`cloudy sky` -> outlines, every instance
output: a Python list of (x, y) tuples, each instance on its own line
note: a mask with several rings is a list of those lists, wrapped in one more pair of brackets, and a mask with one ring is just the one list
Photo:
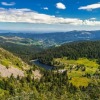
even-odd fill
[(4, 30), (19, 31), (28, 31), (45, 32), (61, 31), (80, 30), (100, 30), (100, 0), (0, 0), (0, 30)]

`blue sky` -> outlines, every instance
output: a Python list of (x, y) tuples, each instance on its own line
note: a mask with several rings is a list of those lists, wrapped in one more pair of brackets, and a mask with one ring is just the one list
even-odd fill
[(44, 31), (42, 32), (51, 31), (61, 31), (80, 30), (100, 30), (100, 0), (0, 0), (0, 30), (6, 30), (31, 31), (35, 31), (39, 32)]

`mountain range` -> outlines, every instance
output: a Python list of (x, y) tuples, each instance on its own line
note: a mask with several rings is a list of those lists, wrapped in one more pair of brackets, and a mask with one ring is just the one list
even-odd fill
[(74, 30), (76, 31), (62, 32), (47, 33), (40, 33), (42, 34), (38, 33), (33, 33), (35, 32), (31, 33), (24, 33), (26, 32), (22, 33), (9, 33), (11, 32), (7, 33), (0, 33), (0, 36), (11, 37), (15, 37), (15, 36), (26, 39), (31, 39), (33, 41), (33, 45), (42, 45), (43, 47), (47, 47), (61, 45), (61, 44), (75, 41), (79, 41), (90, 40), (99, 40), (100, 38), (100, 30), (96, 31), (78, 31)]

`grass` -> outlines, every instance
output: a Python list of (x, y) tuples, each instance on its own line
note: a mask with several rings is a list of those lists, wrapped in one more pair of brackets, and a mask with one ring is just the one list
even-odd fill
[(11, 53), (1, 48), (0, 49), (0, 64), (1, 64), (8, 68), (8, 67), (12, 66), (10, 67), (15, 67), (21, 69), (23, 69), (23, 67), (27, 67), (28, 65), (24, 63), (21, 59), (15, 56)]
[(77, 60), (76, 59), (76, 63), (85, 65), (85, 66), (93, 68), (92, 67), (98, 68), (99, 65), (97, 64), (95, 60), (90, 60), (86, 58), (81, 58)]
[(89, 82), (90, 82), (90, 79), (89, 79), (85, 77), (74, 77), (74, 79), (73, 77), (71, 81), (70, 81), (73, 85), (77, 87), (82, 86), (87, 87)]
[(85, 72), (80, 71), (75, 71), (73, 70), (67, 74), (69, 75), (67, 76), (72, 77), (83, 77), (81, 76), (85, 74)]
[(53, 60), (66, 64), (64, 65), (72, 64), (76, 64), (74, 65), (79, 64), (81, 64), (88, 67), (93, 67), (98, 68), (99, 65), (97, 64), (95, 60), (90, 60), (86, 58), (81, 58), (77, 60), (67, 60), (67, 58), (66, 57), (62, 58), (58, 58)]
[(8, 91), (1, 89), (0, 90), (0, 97), (2, 97), (6, 94), (8, 94)]
[[(62, 57), (64, 58), (57, 58), (53, 60), (60, 63), (60, 65), (63, 64), (65, 65), (65, 69), (69, 70), (68, 71), (68, 74), (69, 80), (71, 83), (77, 87), (82, 86), (86, 87), (86, 85), (87, 87), (90, 81), (91, 83), (91, 79), (90, 79), (84, 76), (87, 74), (87, 73), (91, 75), (93, 75), (96, 71), (98, 68), (98, 66), (100, 66), (98, 63), (97, 65), (96, 59), (91, 60), (86, 58), (80, 58), (77, 60), (68, 60), (67, 57)], [(76, 68), (77, 65), (84, 65), (86, 69), (84, 70), (86, 71), (83, 71), (79, 68), (77, 71)]]
[(10, 66), (10, 62), (6, 59), (2, 59), (0, 62), (0, 63), (6, 67), (9, 67)]

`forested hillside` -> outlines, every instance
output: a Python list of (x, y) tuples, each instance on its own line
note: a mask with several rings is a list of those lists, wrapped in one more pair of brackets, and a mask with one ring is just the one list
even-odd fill
[(18, 56), (24, 60), (24, 61), (28, 63), (34, 54), (40, 52), (38, 51), (42, 51), (42, 47), (37, 44), (38, 45), (34, 45), (34, 42), (30, 39), (26, 39), (14, 36), (13, 37), (7, 36), (9, 37), (0, 36), (0, 47), (1, 47), (11, 52), (17, 56)]
[[(93, 97), (97, 95), (95, 93), (96, 93), (100, 94), (100, 61), (100, 41), (84, 41), (82, 42), (74, 42), (66, 44), (64, 44), (60, 46), (55, 48), (53, 46), (51, 49), (45, 50), (46, 51), (40, 53), (36, 55), (36, 58), (39, 59), (40, 63), (47, 64), (45, 65), (50, 65), (54, 67), (54, 69), (58, 70), (58, 72), (62, 70), (67, 70), (67, 76), (68, 80), (66, 81), (76, 88), (74, 88), (74, 91), (75, 89), (77, 94), (79, 90), (80, 91), (85, 95), (82, 91), (83, 91), (88, 94), (90, 93), (91, 95), (91, 90), (93, 94), (87, 99), (91, 100), (94, 98), (94, 100), (99, 100), (100, 98), (96, 97)], [(82, 100), (86, 99), (86, 97), (81, 98), (81, 100)], [(98, 91), (94, 93), (95, 90), (96, 88)], [(80, 98), (76, 99), (77, 97), (73, 98), (76, 100), (77, 100)], [(91, 85), (95, 85), (96, 86), (91, 87)], [(93, 87), (95, 87), (95, 89), (93, 89)], [(100, 95), (98, 95), (99, 97), (100, 97)]]
[(56, 58), (67, 57), (68, 59), (72, 59), (77, 60), (79, 58), (85, 57), (91, 59), (98, 59), (98, 64), (100, 61), (100, 41), (84, 41), (82, 42), (73, 42), (61, 45), (61, 46), (53, 48), (46, 50), (45, 51), (38, 54), (37, 57), (42, 63), (48, 64), (50, 65), (52, 60), (54, 59), (52, 58)]
[[(18, 68), (20, 70), (24, 71), (24, 76), (17, 75), (17, 77), (16, 77), (12, 74), (8, 77), (3, 77), (1, 72), (0, 81), (0, 100), (10, 100), (8, 99), (15, 100), (52, 100), (80, 100), (99, 100), (100, 98), (100, 75), (99, 73), (92, 74), (95, 76), (93, 77), (92, 77), (88, 74), (84, 74), (85, 72), (84, 66), (83, 65), (79, 67), (79, 66), (74, 67), (74, 68), (69, 65), (70, 71), (67, 69), (62, 72), (59, 72), (59, 69), (55, 70), (45, 71), (47, 70), (42, 69), (37, 66), (33, 64), (31, 66), (25, 67), (20, 59), (7, 51), (3, 49), (0, 49), (0, 61), (2, 66), (1, 66), (5, 71), (4, 67), (9, 70), (10, 66), (14, 68)], [(62, 53), (59, 48), (61, 48), (62, 47), (58, 47), (54, 49), (52, 49), (48, 50), (48, 52), (46, 51), (40, 55), (39, 53), (39, 58), (43, 56), (46, 57), (46, 53), (48, 58), (50, 57), (50, 60), (48, 61), (52, 61), (52, 58), (55, 57), (55, 59), (54, 58), (53, 59), (53, 60), (60, 61), (64, 61), (64, 59), (63, 56), (65, 56), (65, 55), (61, 56), (59, 56), (63, 58), (63, 60), (59, 58), (60, 59), (56, 59), (58, 56), (59, 53)], [(68, 46), (67, 48), (67, 50), (69, 46), (70, 48), (71, 46), (70, 51), (72, 47), (72, 43), (70, 44), (66, 44), (62, 46), (63, 47)], [(87, 42), (83, 42), (85, 43), (75, 43), (74, 45), (75, 45), (74, 47), (76, 47), (76, 44), (78, 45), (81, 44), (87, 44)], [(99, 65), (94, 62), (90, 61), (95, 65), (96, 70), (97, 69)], [(56, 56), (53, 56), (54, 53), (53, 53), (56, 49), (60, 50), (55, 52), (57, 53), (56, 54)], [(64, 47), (63, 52), (66, 54), (66, 52), (64, 52), (66, 50)], [(96, 41), (93, 45), (95, 46), (95, 43), (99, 43), (97, 42)], [(52, 56), (48, 55), (52, 53)], [(86, 66), (86, 70), (87, 68), (89, 66)], [(90, 42), (91, 44), (92, 47), (92, 42)], [(81, 59), (82, 61), (85, 59)], [(58, 66), (59, 64), (62, 62), (59, 62)], [(76, 78), (77, 76), (78, 78), (78, 79)], [(78, 83), (78, 85), (75, 84)], [(71, 57), (70, 59), (72, 59)], [(45, 60), (47, 60), (46, 58)], [(45, 63), (44, 61), (43, 63)], [(47, 62), (46, 64), (48, 64)], [(74, 75), (73, 73), (74, 71)], [(74, 55), (74, 52), (73, 53)], [(87, 61), (88, 63), (88, 60)]]
[[(0, 48), (0, 100), (10, 100), (8, 99), (17, 94), (23, 93), (26, 88), (27, 92), (26, 90), (26, 93), (30, 90), (31, 92), (31, 89), (28, 90), (27, 91), (28, 87), (28, 83), (26, 82), (25, 82), (27, 85), (24, 86), (23, 84), (24, 84), (24, 80), (28, 80), (27, 81), (30, 82), (29, 80), (38, 79), (40, 79), (41, 75), (39, 70), (38, 70), (35, 65), (34, 67), (29, 65), (23, 61), (21, 60), (22, 59), (14, 55), (8, 51), (3, 49), (4, 48)], [(22, 87), (24, 88), (21, 88)]]

